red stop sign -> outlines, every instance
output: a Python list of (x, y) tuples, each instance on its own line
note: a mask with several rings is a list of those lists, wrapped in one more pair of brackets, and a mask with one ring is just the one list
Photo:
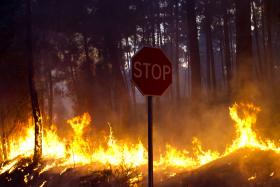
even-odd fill
[(132, 57), (132, 80), (143, 95), (151, 95), (158, 96), (162, 95), (172, 82), (172, 64), (162, 51), (161, 49), (157, 48), (144, 47), (139, 51)]

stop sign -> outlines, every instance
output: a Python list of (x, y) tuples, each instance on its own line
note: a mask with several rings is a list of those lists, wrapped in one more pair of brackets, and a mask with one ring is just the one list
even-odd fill
[(149, 95), (158, 96), (163, 94), (163, 93), (169, 86), (172, 82), (172, 64), (162, 51), (162, 50), (158, 48), (145, 47), (138, 51), (132, 58), (132, 80), (143, 95)]

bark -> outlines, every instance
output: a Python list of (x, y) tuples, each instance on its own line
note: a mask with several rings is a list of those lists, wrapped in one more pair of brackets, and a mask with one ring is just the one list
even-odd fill
[(0, 118), (1, 116), (1, 128), (2, 132), (1, 137), (1, 143), (2, 153), (2, 157), (1, 159), (5, 161), (6, 159), (7, 161), (8, 156), (7, 145), (7, 141), (6, 136), (7, 138), (6, 134), (4, 121), (5, 121), (3, 116), (1, 114)]
[(81, 85), (78, 85), (81, 93), (81, 98), (80, 96), (81, 103), (79, 103), (79, 110), (82, 111), (86, 111), (90, 112), (91, 115), (94, 115), (94, 110), (96, 106), (96, 97), (94, 88), (96, 85), (95, 76), (95, 69), (92, 68), (92, 63), (90, 58), (88, 37), (85, 32), (84, 34), (83, 32), (83, 46), (85, 54), (85, 60), (82, 65), (81, 68), (82, 73), (81, 76)]
[(205, 24), (206, 42), (207, 60), (208, 68), (207, 72), (208, 78), (208, 82), (210, 90), (214, 93), (216, 89), (216, 81), (215, 70), (214, 59), (213, 48), (211, 30), (211, 20), (210, 5), (207, 1), (206, 3), (205, 16)]
[(48, 74), (49, 90), (48, 105), (48, 118), (49, 116), (48, 124), (50, 128), (53, 123), (53, 80), (51, 72), (51, 68), (48, 68)]
[(151, 9), (149, 13), (151, 18), (151, 25), (152, 31), (151, 36), (151, 40), (152, 44), (151, 42), (152, 47), (156, 47), (156, 39), (155, 41), (156, 37), (156, 31), (155, 26), (156, 28), (155, 21), (155, 10), (154, 12), (155, 4), (155, 0), (150, 0), (151, 2)]
[(262, 61), (260, 52), (259, 35), (258, 25), (257, 23), (256, 14), (255, 10), (253, 6), (253, 3), (251, 3), (253, 14), (252, 12), (253, 16), (252, 19), (253, 17), (254, 32), (254, 36), (256, 44), (257, 61), (258, 63), (256, 64), (256, 68), (258, 71), (258, 75), (259, 79), (262, 79), (260, 78), (263, 74), (263, 72)]
[(197, 27), (196, 18), (195, 5), (195, 1), (193, 0), (188, 0), (186, 4), (187, 15), (188, 31), (187, 36), (188, 34), (189, 46), (190, 61), (191, 69), (191, 95), (193, 100), (199, 99), (201, 95), (201, 83), (200, 60), (199, 51)]
[[(189, 90), (190, 84), (191, 84), (189, 80), (190, 80), (190, 75), (189, 77), (190, 73), (190, 72), (189, 63), (188, 66), (185, 70), (184, 75), (184, 95), (186, 99), (190, 94), (190, 88)], [(189, 55), (187, 51), (184, 56), (187, 62), (189, 62)]]
[[(153, 34), (152, 46), (155, 47), (160, 47), (161, 43), (161, 36), (159, 14), (159, 4), (158, 0), (153, 0), (151, 1), (152, 5), (151, 13), (152, 19), (152, 30)], [(157, 111), (154, 116), (157, 121), (159, 120), (160, 106), (160, 98), (158, 97), (156, 98), (155, 99), (155, 107)], [(157, 41), (154, 40), (157, 38)]]
[(267, 38), (267, 46), (266, 50), (267, 56), (267, 70), (268, 80), (273, 80), (273, 66), (272, 51), (272, 47), (271, 30), (271, 4), (272, 0), (264, 0), (264, 9), (266, 26)]
[[(175, 62), (174, 55), (174, 49), (173, 51), (174, 47), (174, 42), (172, 38), (171, 40), (170, 38), (170, 55), (172, 63), (172, 66), (174, 66), (174, 60)], [(171, 84), (170, 91), (171, 100), (172, 102), (174, 101), (174, 97), (176, 97), (176, 93), (174, 94), (173, 84), (172, 86)], [(173, 32), (171, 35), (173, 39), (173, 37)], [(175, 65), (176, 67), (176, 64)]]
[(223, 23), (224, 39), (224, 57), (226, 68), (226, 73), (228, 89), (230, 92), (230, 82), (232, 78), (232, 66), (230, 48), (229, 31), (229, 22), (227, 10), (228, 4), (227, 0), (223, 0), (223, 6), (224, 8), (223, 13), (223, 17), (224, 25)]
[(234, 44), (236, 44), (236, 37), (235, 39), (234, 34), (236, 31), (235, 25), (230, 24), (230, 21), (228, 26), (229, 30), (229, 44), (231, 64), (231, 82), (229, 82), (231, 85), (233, 78), (233, 77), (236, 72), (236, 51), (234, 49)]
[(176, 100), (179, 105), (180, 99), (180, 88), (179, 71), (179, 64), (180, 66), (179, 59), (179, 8), (178, 3), (179, 2), (175, 1), (175, 68), (176, 84)]
[(262, 38), (261, 36), (262, 41), (261, 39), (263, 54), (263, 63), (262, 65), (264, 72), (265, 79), (267, 79), (267, 71), (266, 67), (268, 63), (267, 62), (267, 55), (266, 46), (265, 31), (265, 23), (264, 8), (262, 8), (261, 23), (262, 27), (261, 30), (261, 34)]
[(108, 59), (112, 65), (112, 82), (113, 86), (111, 87), (112, 99), (115, 102), (113, 106), (115, 112), (119, 114), (120, 120), (124, 120), (124, 115), (126, 114), (128, 106), (128, 92), (121, 70), (122, 67), (121, 62), (121, 56), (120, 51), (118, 47), (118, 38), (117, 34), (114, 34), (108, 33), (108, 35), (106, 43), (107, 45), (109, 58)]
[(27, 24), (27, 30), (26, 34), (27, 34), (26, 38), (27, 50), (28, 72), (28, 77), (29, 89), (32, 107), (32, 112), (34, 120), (35, 126), (35, 142), (34, 153), (33, 162), (37, 165), (42, 155), (42, 119), (39, 106), (38, 100), (37, 91), (35, 87), (34, 74), (33, 58), (32, 37), (32, 25), (31, 4), (31, 0), (27, 0), (26, 10)]
[(92, 71), (91, 61), (89, 53), (89, 45), (87, 39), (88, 41), (88, 38), (86, 34), (83, 34), (84, 49), (86, 58), (85, 63), (86, 73), (89, 75), (87, 75), (90, 80), (92, 78), (92, 74), (93, 75), (96, 73)]
[(236, 50), (236, 59), (237, 73), (234, 87), (238, 93), (238, 98), (243, 99), (248, 99), (252, 97), (255, 93), (252, 93), (253, 69), (252, 43), (251, 34), (251, 17), (250, 0), (235, 0), (236, 8), (236, 45), (237, 49)]
[[(132, 98), (133, 103), (134, 107), (133, 110), (134, 108), (134, 113), (136, 116), (136, 89), (134, 84), (132, 82), (131, 84)], [(135, 54), (136, 52), (137, 39), (137, 35), (136, 32), (137, 34), (136, 30), (138, 29), (135, 28), (134, 40), (133, 44), (134, 43), (133, 53)], [(132, 69), (131, 67), (130, 70)]]
[(219, 42), (220, 52), (221, 61), (222, 73), (223, 86), (225, 86), (226, 82), (225, 73), (225, 66), (226, 68), (224, 57), (224, 49), (223, 38), (221, 37)]
[(75, 69), (73, 59), (72, 61), (71, 56), (66, 56), (67, 64), (69, 64), (69, 67), (70, 79), (73, 85), (74, 92), (76, 97), (75, 96), (76, 100), (76, 103), (79, 103), (80, 99), (80, 92), (78, 91), (77, 78)]
[(157, 22), (158, 36), (158, 47), (161, 47), (162, 45), (162, 34), (160, 26), (161, 21), (160, 14), (160, 10), (159, 1), (157, 4)]

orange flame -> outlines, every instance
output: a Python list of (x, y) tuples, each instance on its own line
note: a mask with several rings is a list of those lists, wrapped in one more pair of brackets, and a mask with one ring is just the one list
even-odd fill
[[(57, 135), (55, 128), (45, 129), (43, 136), (43, 158), (53, 158), (62, 160), (62, 163), (59, 163), (60, 166), (71, 167), (77, 165), (82, 165), (95, 163), (103, 167), (111, 166), (142, 167), (147, 165), (147, 150), (140, 139), (136, 144), (116, 139), (113, 134), (113, 129), (109, 123), (109, 134), (107, 138), (107, 142), (93, 146), (88, 140), (84, 138), (84, 134), (85, 128), (89, 126), (91, 118), (87, 112), (82, 115), (67, 120), (67, 122), (73, 130), (73, 136), (69, 145)], [(280, 152), (280, 147), (277, 147), (273, 141), (260, 139), (252, 128), (257, 120), (257, 115), (260, 109), (251, 104), (235, 104), (229, 108), (230, 115), (235, 123), (236, 138), (232, 142), (232, 144), (228, 146), (224, 152), (205, 150), (197, 138), (193, 138), (192, 142), (193, 146), (192, 152), (185, 149), (178, 149), (169, 144), (166, 145), (165, 152), (161, 153), (158, 160), (154, 161), (155, 171), (168, 170), (172, 176), (179, 170), (192, 170), (231, 153), (243, 147), (248, 147), (263, 150), (272, 150), (278, 153)], [(8, 154), (8, 159), (13, 161), (6, 165), (0, 167), (0, 174), (13, 169), (18, 160), (16, 159), (20, 156), (28, 157), (32, 155), (34, 146), (34, 128), (31, 120), (29, 120), (28, 126), (21, 131), (21, 135), (12, 136), (9, 144), (10, 150)], [(54, 163), (45, 167), (42, 172), (58, 165)]]

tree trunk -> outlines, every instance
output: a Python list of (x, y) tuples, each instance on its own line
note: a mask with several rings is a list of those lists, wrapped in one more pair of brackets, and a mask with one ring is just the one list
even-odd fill
[(229, 31), (228, 13), (227, 12), (228, 3), (227, 0), (222, 0), (224, 9), (223, 12), (223, 17), (224, 25), (223, 23), (224, 39), (224, 57), (226, 68), (226, 73), (228, 89), (228, 90), (230, 94), (230, 84), (232, 76), (232, 66), (230, 48)]
[(201, 93), (201, 82), (200, 61), (199, 49), (198, 40), (197, 25), (196, 21), (195, 4), (194, 0), (188, 0), (186, 4), (187, 15), (187, 19), (188, 27), (187, 26), (188, 31), (189, 49), (190, 58), (191, 72), (191, 95), (193, 100), (195, 100), (200, 99)]
[(96, 111), (97, 103), (96, 94), (96, 90), (94, 89), (96, 86), (96, 82), (95, 77), (96, 79), (95, 73), (95, 69), (92, 62), (91, 61), (90, 57), (88, 37), (86, 33), (83, 33), (83, 48), (85, 55), (85, 60), (82, 64), (81, 69), (82, 73), (80, 77), (81, 81), (80, 80), (81, 85), (77, 85), (79, 86), (79, 90), (81, 93), (81, 98), (80, 96), (81, 103), (79, 103), (79, 111), (87, 111), (92, 115), (94, 115)]
[(226, 83), (225, 72), (225, 66), (226, 68), (224, 57), (224, 48), (223, 39), (221, 36), (219, 41), (220, 53), (221, 62), (222, 72), (222, 83), (223, 81), (222, 86), (224, 87)]
[(253, 3), (251, 3), (253, 13), (252, 11), (252, 13), (253, 17), (252, 17), (254, 28), (254, 36), (256, 44), (257, 61), (258, 63), (256, 65), (257, 72), (258, 76), (260, 79), (261, 81), (261, 76), (263, 75), (263, 71), (262, 62), (260, 51), (259, 37), (258, 26), (256, 16), (255, 10), (253, 6)]
[(48, 105), (48, 118), (49, 116), (48, 124), (50, 128), (53, 123), (53, 81), (51, 72), (51, 68), (48, 68), (48, 74), (49, 90)]
[(267, 73), (267, 54), (266, 43), (265, 28), (265, 20), (264, 16), (265, 18), (264, 14), (265, 15), (264, 11), (265, 13), (263, 6), (262, 8), (261, 23), (262, 27), (261, 28), (261, 37), (262, 35), (261, 39), (262, 39), (261, 41), (263, 53), (263, 62), (262, 66), (264, 71), (264, 76), (266, 80), (268, 76)]
[(271, 30), (271, 4), (272, 0), (264, 0), (264, 13), (266, 26), (267, 38), (267, 45), (266, 49), (267, 59), (267, 71), (268, 79), (269, 81), (273, 80), (273, 66), (272, 51), (272, 47)]
[(155, 0), (149, 0), (151, 1), (151, 5), (150, 9), (151, 8), (149, 13), (151, 18), (151, 26), (152, 30), (150, 31), (152, 31), (151, 36), (151, 43), (152, 47), (156, 47), (156, 31), (155, 26), (156, 28), (155, 21), (155, 10), (154, 12), (155, 4)]
[(176, 100), (178, 105), (180, 102), (180, 87), (179, 70), (179, 64), (180, 66), (179, 59), (179, 8), (178, 3), (179, 2), (175, 1), (175, 67), (176, 85)]
[(33, 162), (37, 165), (42, 155), (42, 119), (39, 106), (38, 100), (37, 91), (35, 87), (34, 74), (33, 58), (32, 39), (32, 25), (31, 4), (31, 0), (27, 0), (26, 12), (27, 16), (27, 30), (26, 34), (27, 34), (26, 38), (27, 50), (28, 72), (28, 79), (30, 95), (31, 98), (32, 110), (35, 126), (35, 142), (34, 153)]
[(215, 93), (216, 87), (216, 81), (215, 70), (214, 59), (213, 48), (211, 30), (211, 20), (210, 5), (207, 1), (206, 3), (205, 16), (205, 24), (206, 42), (207, 59), (208, 69), (208, 80), (209, 86), (211, 93)]
[(90, 57), (89, 51), (88, 36), (85, 34), (83, 34), (84, 49), (86, 58), (85, 65), (86, 70), (87, 68), (87, 73), (90, 79), (92, 79), (93, 75), (95, 75), (95, 67), (96, 66), (92, 65)]
[[(174, 60), (175, 62), (174, 55), (174, 49), (173, 51), (174, 47), (174, 43), (173, 39), (172, 39), (174, 35), (172, 34), (174, 33), (171, 33), (171, 37), (172, 37), (170, 40), (170, 55), (172, 63), (172, 66), (177, 66), (176, 65), (176, 64), (174, 65)], [(170, 88), (171, 95), (170, 95), (171, 97), (171, 101), (173, 102), (177, 100), (174, 100), (174, 97), (176, 97), (176, 92), (174, 95), (174, 85), (171, 85)]]
[[(80, 94), (78, 90), (77, 79), (74, 63), (71, 57), (72, 56), (68, 56), (67, 54), (66, 59), (68, 65), (69, 63), (69, 67), (70, 79), (73, 85), (76, 101), (76, 103), (80, 103)], [(74, 52), (70, 52), (71, 54)]]
[(162, 34), (160, 25), (161, 21), (161, 19), (160, 14), (161, 16), (160, 11), (160, 6), (158, 1), (157, 6), (157, 22), (158, 36), (158, 47), (161, 47), (162, 45)]
[(1, 117), (0, 121), (1, 119), (1, 131), (2, 129), (1, 141), (2, 155), (1, 159), (4, 161), (8, 159), (7, 143), (6, 138), (5, 123), (4, 125), (5, 121), (3, 116), (2, 113), (0, 117)]
[(236, 64), (237, 68), (236, 77), (234, 84), (235, 91), (237, 91), (236, 96), (240, 99), (249, 99), (256, 94), (251, 92), (254, 90), (252, 82), (253, 80), (253, 61), (252, 50), (251, 27), (251, 17), (250, 0), (235, 0), (236, 8)]
[(113, 86), (111, 87), (112, 99), (115, 102), (113, 107), (115, 111), (118, 115), (120, 120), (123, 121), (126, 116), (125, 117), (128, 107), (128, 101), (129, 103), (128, 96), (128, 92), (127, 87), (123, 78), (122, 72), (121, 70), (122, 66), (121, 61), (120, 50), (118, 47), (118, 36), (110, 33), (108, 33), (107, 36), (106, 46), (108, 49), (109, 60), (112, 65), (112, 80)]

